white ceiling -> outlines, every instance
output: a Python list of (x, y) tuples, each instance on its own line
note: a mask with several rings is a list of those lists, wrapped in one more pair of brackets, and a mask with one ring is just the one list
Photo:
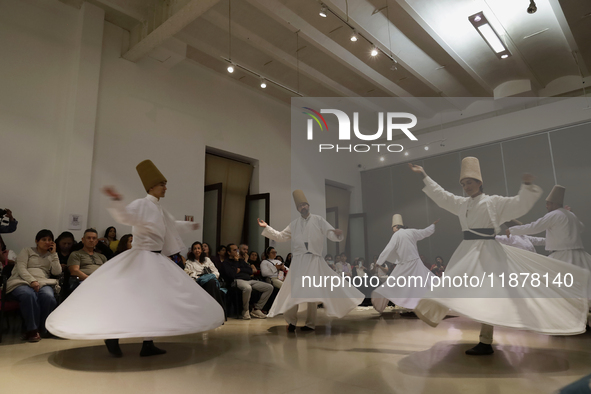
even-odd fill
[[(106, 10), (107, 20), (131, 32), (131, 48), (138, 44), (133, 55), (140, 58), (169, 38), (188, 44), (185, 57), (286, 102), (298, 95), (313, 97), (478, 97), (581, 95), (584, 79), (590, 84), (591, 47), (591, 0), (536, 0), (538, 11), (532, 15), (526, 12), (530, 0), (325, 0), (329, 10), (327, 19), (319, 16), (320, 4), (317, 0), (231, 0), (231, 38), (229, 32), (229, 0), (89, 0)], [(513, 55), (507, 59), (498, 59), (467, 18), (482, 10)], [(231, 60), (241, 66), (231, 75), (226, 70), (231, 43)], [(283, 86), (270, 83), (265, 91), (259, 88), (260, 79), (257, 74)], [(351, 43), (351, 26), (366, 38)], [(374, 58), (368, 54), (371, 48), (369, 41), (384, 51)], [(59, 0), (79, 8), (82, 0)]]

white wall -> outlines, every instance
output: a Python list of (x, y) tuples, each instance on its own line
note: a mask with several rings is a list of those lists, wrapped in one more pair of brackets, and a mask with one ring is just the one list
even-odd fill
[[(109, 23), (104, 24), (100, 70), (96, 78), (83, 70), (76, 75), (86, 76), (82, 82), (70, 76), (81, 63), (77, 57), (76, 43), (81, 34), (78, 28), (81, 11), (57, 2), (32, 0), (25, 2), (0, 2), (0, 109), (0, 127), (4, 141), (11, 141), (0, 159), (3, 167), (5, 191), (0, 205), (12, 208), (19, 222), (19, 232), (4, 237), (11, 248), (17, 250), (32, 243), (36, 231), (47, 226), (57, 235), (65, 229), (65, 218), (74, 209), (88, 218), (83, 227), (93, 226), (100, 232), (114, 223), (106, 211), (107, 199), (99, 193), (103, 185), (115, 185), (128, 201), (145, 196), (134, 166), (145, 158), (154, 161), (168, 179), (169, 190), (163, 204), (180, 220), (187, 214), (202, 218), (204, 159), (206, 145), (259, 160), (258, 189), (252, 192), (271, 193), (271, 219), (279, 228), (289, 222), (291, 205), (289, 107), (281, 103), (187, 60), (167, 70), (150, 57), (136, 64), (120, 58), (122, 42), (127, 32)], [(72, 111), (67, 102), (80, 84), (98, 82), (98, 104), (92, 108), (74, 109), (74, 115), (87, 111), (96, 111), (94, 142), (91, 146), (76, 146), (88, 150), (93, 162), (67, 164), (70, 137), (66, 130)], [(90, 192), (84, 183), (63, 176), (70, 164), (76, 168), (69, 173), (88, 173), (90, 177)], [(186, 244), (201, 238), (201, 231), (184, 236)], [(61, 207), (64, 197), (61, 193), (66, 187), (69, 205)], [(290, 245), (278, 245), (279, 252), (285, 255)], [(120, 236), (131, 229), (117, 226)], [(89, 212), (79, 212), (86, 205)], [(72, 186), (80, 185), (79, 192)]]

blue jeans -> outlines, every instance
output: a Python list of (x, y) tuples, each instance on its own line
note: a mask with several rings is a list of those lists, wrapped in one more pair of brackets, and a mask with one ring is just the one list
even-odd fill
[(38, 330), (45, 333), (45, 322), (50, 313), (57, 307), (57, 302), (54, 293), (54, 289), (50, 286), (43, 286), (38, 293), (27, 285), (21, 285), (14, 289), (11, 294), (15, 299), (19, 301), (21, 313), (23, 317), (27, 331)]

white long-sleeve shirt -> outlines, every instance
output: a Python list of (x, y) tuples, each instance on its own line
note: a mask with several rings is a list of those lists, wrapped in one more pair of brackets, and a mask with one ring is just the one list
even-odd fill
[(198, 261), (187, 260), (184, 271), (188, 274), (193, 278), (197, 278), (203, 275), (206, 266), (218, 279), (220, 274), (219, 272), (211, 260), (206, 256), (204, 263), (196, 262)]
[(279, 271), (276, 266), (282, 264), (281, 261), (277, 260), (269, 260), (267, 259), (262, 261), (260, 267), (261, 271), (261, 275), (266, 278), (278, 278), (278, 275)]
[(185, 249), (184, 244), (179, 234), (180, 233), (196, 230), (197, 224), (192, 222), (180, 221), (175, 221), (173, 217), (162, 207), (158, 198), (148, 194), (145, 198), (135, 200), (126, 207), (122, 201), (115, 201), (111, 200), (111, 205), (108, 209), (113, 218), (119, 223), (132, 226), (132, 232), (133, 236), (132, 247), (142, 250), (155, 251), (161, 251), (164, 256), (171, 256)]
[(545, 246), (546, 242), (545, 238), (541, 237), (534, 237), (526, 235), (511, 235), (509, 238), (505, 235), (498, 235), (494, 238), (499, 242), (506, 245), (515, 247), (532, 252), (537, 253), (535, 247), (536, 246)]
[(322, 257), (325, 240), (327, 238), (335, 242), (339, 242), (343, 240), (344, 236), (337, 237), (332, 226), (322, 217), (318, 215), (311, 214), (306, 218), (299, 217), (288, 225), (281, 233), (270, 226), (264, 228), (262, 235), (278, 242), (292, 241), (292, 251), (294, 256), (309, 253)]
[(377, 264), (382, 265), (387, 261), (396, 264), (403, 264), (420, 259), (416, 243), (421, 240), (432, 235), (435, 230), (435, 225), (433, 224), (424, 229), (400, 229), (392, 235), (391, 239), (386, 247), (378, 257)]
[(551, 251), (579, 249), (584, 248), (581, 236), (584, 226), (573, 213), (563, 208), (560, 208), (553, 211), (549, 212), (541, 218), (534, 222), (519, 226), (514, 226), (509, 229), (511, 234), (520, 235), (537, 234), (546, 231), (546, 250)]

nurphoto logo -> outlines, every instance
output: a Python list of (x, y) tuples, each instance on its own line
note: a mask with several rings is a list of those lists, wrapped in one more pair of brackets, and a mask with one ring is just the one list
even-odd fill
[[(386, 129), (386, 140), (391, 141), (395, 131), (402, 131), (411, 141), (418, 141), (409, 129), (417, 125), (417, 117), (411, 113), (401, 112), (378, 112), (378, 130), (373, 134), (365, 134), (360, 131), (359, 124), (359, 112), (353, 112), (353, 127), (351, 127), (350, 117), (343, 111), (335, 109), (320, 109), (320, 112), (308, 107), (303, 107), (306, 111), (303, 113), (311, 117), (307, 121), (307, 140), (314, 140), (314, 121), (318, 125), (321, 131), (328, 131), (328, 126), (323, 114), (331, 114), (336, 116), (338, 123), (338, 141), (350, 141), (352, 138), (351, 128), (355, 138), (363, 141), (375, 141), (381, 138)], [(365, 153), (374, 150), (379, 153), (382, 147), (389, 152), (402, 152), (404, 148), (399, 144), (373, 143), (375, 144), (350, 144), (346, 145), (332, 144), (319, 144), (319, 152), (333, 150), (337, 152), (342, 151)], [(404, 123), (398, 123), (402, 118), (411, 121)]]

